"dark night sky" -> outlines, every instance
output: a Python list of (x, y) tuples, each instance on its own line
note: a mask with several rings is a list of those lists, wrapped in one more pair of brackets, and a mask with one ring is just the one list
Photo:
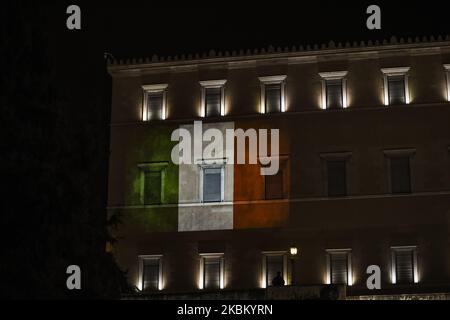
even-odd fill
[[(236, 2), (206, 2), (215, 6), (198, 5), (184, 6), (173, 3), (162, 5), (152, 1), (107, 1), (61, 1), (47, 13), (52, 24), (51, 29), (60, 38), (71, 43), (62, 49), (80, 53), (97, 54), (97, 50), (110, 52), (117, 57), (150, 56), (154, 53), (161, 54), (190, 53), (207, 51), (211, 49), (251, 49), (270, 45), (279, 46), (320, 43), (332, 40), (338, 41), (378, 39), (392, 35), (403, 36), (420, 36), (450, 32), (450, 24), (444, 1), (433, 2), (391, 1), (389, 6), (378, 2), (358, 1), (356, 5), (348, 1), (315, 1), (310, 5), (305, 5), (304, 1), (274, 2), (270, 6), (261, 2), (243, 5), (244, 1)], [(79, 4), (82, 10), (82, 31), (69, 31), (65, 29), (65, 8), (70, 4)], [(365, 12), (368, 4), (379, 4), (382, 10), (382, 31), (368, 31), (365, 25), (367, 16)]]

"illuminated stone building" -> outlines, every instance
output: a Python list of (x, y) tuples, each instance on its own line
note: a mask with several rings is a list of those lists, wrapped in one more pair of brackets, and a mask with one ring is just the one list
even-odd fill
[[(384, 297), (411, 294), (433, 297), (450, 292), (450, 79), (450, 38), (392, 39), (388, 41), (335, 44), (287, 49), (273, 48), (251, 51), (211, 53), (202, 56), (156, 57), (147, 60), (115, 61), (108, 66), (113, 82), (108, 212), (121, 215), (123, 223), (115, 233), (119, 240), (113, 250), (122, 269), (127, 270), (130, 283), (150, 297), (173, 294), (229, 296), (236, 292), (266, 292), (277, 272), (281, 273), (287, 288), (311, 288), (334, 284), (344, 287), (346, 296), (356, 298), (378, 295)], [(228, 129), (279, 129), (279, 152), (271, 155), (280, 161), (277, 175), (261, 176), (262, 158), (255, 164), (236, 164), (229, 160), (237, 156), (224, 143), (223, 156), (211, 159), (196, 158), (192, 164), (175, 164), (170, 156), (178, 142), (171, 139), (172, 133), (180, 127), (193, 134), (194, 121), (202, 121), (203, 131), (212, 128), (224, 132)], [(368, 290), (366, 268), (371, 265), (379, 265), (381, 273), (381, 290)]]

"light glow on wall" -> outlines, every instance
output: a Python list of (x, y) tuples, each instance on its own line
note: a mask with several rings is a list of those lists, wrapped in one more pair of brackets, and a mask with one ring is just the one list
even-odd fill
[(202, 256), (200, 259), (200, 263), (198, 283), (198, 288), (201, 290), (205, 289), (204, 288), (203, 273), (204, 275), (204, 259)]
[(137, 283), (135, 284), (136, 288), (138, 288), (139, 291), (142, 291), (142, 280), (140, 278), (142, 277), (138, 277)]
[(447, 101), (449, 101), (450, 103), (450, 64), (446, 64), (448, 65), (444, 65), (444, 66), (446, 73), (447, 95)]
[(220, 275), (220, 289), (224, 289), (225, 285), (224, 279), (225, 275), (225, 273), (223, 270), (222, 272), (223, 268), (221, 265), (221, 269), (222, 269)]
[(262, 275), (260, 284), (261, 288), (265, 289), (266, 287), (267, 289), (267, 285), (265, 275)]
[(387, 106), (389, 105), (389, 101), (388, 86), (387, 75), (384, 75), (384, 105)]
[(147, 109), (146, 104), (145, 102), (142, 107), (142, 120), (144, 121), (148, 121), (147, 113)]
[(160, 273), (158, 286), (158, 290), (161, 291), (164, 289), (162, 273), (161, 271)]
[(348, 286), (352, 286), (354, 282), (353, 276), (351, 268), (349, 268), (348, 271), (348, 275), (347, 284)]
[(284, 80), (281, 84), (281, 112), (285, 112), (286, 110), (286, 104), (285, 89), (285, 85)]
[(327, 271), (324, 276), (324, 280), (325, 284), (330, 285), (331, 283), (331, 275), (329, 271), (327, 269)]
[(392, 284), (396, 284), (396, 276), (395, 267), (393, 267), (391, 271), (391, 280)]
[(409, 79), (408, 75), (405, 74), (404, 78), (405, 80), (404, 79), (405, 85), (405, 100), (406, 104), (410, 104), (410, 94), (409, 83)]
[(343, 103), (343, 107), (344, 109), (348, 107), (347, 90), (347, 83), (346, 79), (343, 79), (342, 82), (342, 89)]
[(321, 96), (322, 100), (321, 98), (322, 102), (321, 100), (322, 109), (325, 110), (326, 108), (326, 100), (327, 102), (326, 95), (326, 84), (325, 80), (322, 80), (322, 94)]
[(203, 87), (202, 89), (203, 93), (202, 94), (202, 98), (199, 109), (200, 112), (199, 113), (200, 117), (204, 118), (206, 114), (206, 109), (204, 99), (204, 91), (205, 91)]

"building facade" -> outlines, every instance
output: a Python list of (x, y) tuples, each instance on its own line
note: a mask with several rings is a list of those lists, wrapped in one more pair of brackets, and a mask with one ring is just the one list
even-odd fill
[[(113, 250), (119, 265), (128, 272), (128, 280), (139, 292), (158, 295), (215, 293), (218, 299), (233, 291), (266, 290), (278, 276), (287, 287), (325, 286), (329, 284), (344, 286), (348, 297), (395, 296), (424, 294), (428, 297), (450, 291), (450, 38), (392, 39), (382, 42), (334, 44), (302, 48), (211, 53), (201, 56), (185, 56), (111, 62), (108, 67), (113, 83), (108, 213), (121, 215), (123, 223), (113, 234), (119, 239)], [(381, 290), (369, 290), (366, 281), (378, 266), (381, 277)], [(276, 174), (262, 175), (262, 171), (277, 162)], [(237, 148), (244, 145), (244, 154)]]

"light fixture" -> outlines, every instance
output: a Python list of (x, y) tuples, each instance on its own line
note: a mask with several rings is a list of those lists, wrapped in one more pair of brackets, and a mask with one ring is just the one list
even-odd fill
[(297, 247), (293, 246), (291, 246), (290, 249), (290, 255), (293, 256), (297, 255), (298, 251)]

